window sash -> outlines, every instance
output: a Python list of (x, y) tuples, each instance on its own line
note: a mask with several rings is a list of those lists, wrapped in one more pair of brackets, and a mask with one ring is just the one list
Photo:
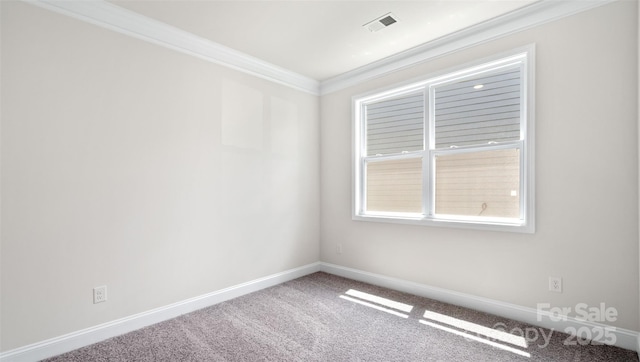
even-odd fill
[[(432, 218), (437, 219), (465, 219), (479, 221), (495, 221), (511, 223), (520, 223), (524, 221), (526, 216), (526, 209), (525, 205), (526, 197), (525, 183), (524, 182), (526, 175), (524, 164), (524, 159), (525, 155), (524, 148), (524, 143), (521, 139), (520, 141), (508, 142), (493, 145), (485, 145), (474, 147), (468, 147), (451, 149), (431, 150), (429, 154), (430, 161), (433, 167), (430, 173), (429, 192), (429, 197), (427, 201), (429, 211), (427, 215)], [(441, 213), (437, 213), (436, 210), (437, 197), (436, 192), (438, 174), (436, 169), (438, 157), (479, 153), (495, 151), (500, 151), (503, 150), (518, 150), (518, 184), (517, 193), (519, 209), (519, 214), (515, 217), (490, 217)]]
[[(446, 143), (438, 139), (438, 128), (444, 127), (438, 124), (436, 110), (438, 106), (436, 92), (443, 88), (451, 94), (451, 90), (446, 90), (447, 87), (454, 86), (471, 88), (474, 83), (480, 80), (504, 83), (506, 74), (511, 74), (516, 70), (519, 74), (519, 80), (509, 79), (509, 95), (513, 98), (513, 92), (517, 93), (519, 97), (517, 110), (513, 105), (514, 101), (496, 100), (490, 90), (488, 97), (491, 106), (483, 109), (476, 105), (466, 105), (467, 111), (463, 114), (472, 120), (467, 124), (491, 122), (494, 129), (504, 122), (502, 126), (517, 125), (518, 137), (510, 139), (493, 138), (485, 139), (499, 143), (519, 140), (523, 140), (525, 136), (526, 120), (526, 115), (524, 111), (526, 104), (526, 58), (521, 60), (496, 67), (484, 69), (471, 73), (428, 85), (429, 93), (428, 110), (429, 114), (428, 129), (428, 139), (429, 149), (437, 149), (467, 146), (481, 146), (482, 142), (469, 140), (461, 140), (455, 144), (447, 144), (443, 147), (438, 147), (439, 144)], [(499, 116), (493, 115), (498, 111), (505, 112)], [(511, 121), (514, 117), (518, 119), (517, 123)], [(484, 89), (477, 92), (486, 92)], [(487, 98), (481, 98), (486, 102)], [(512, 88), (517, 86), (517, 90)], [(471, 136), (467, 134), (465, 138)], [(503, 89), (504, 84), (500, 87)]]
[(371, 102), (364, 105), (363, 110), (364, 120), (363, 124), (365, 149), (363, 151), (363, 156), (387, 155), (408, 152), (420, 151), (425, 149), (426, 121), (425, 123), (427, 105), (425, 99), (424, 89), (419, 90)]
[(473, 74), (450, 81), (429, 86), (429, 125), (431, 132), (431, 149), (447, 148), (451, 146), (469, 146), (485, 144), (489, 142), (502, 142), (522, 140), (523, 116), (521, 111), (524, 100), (522, 96), (524, 90), (523, 63), (516, 63), (511, 65)]
[[(412, 152), (414, 153), (389, 156), (368, 157), (363, 159), (364, 179), (364, 189), (363, 208), (367, 214), (401, 214), (416, 217), (424, 214), (424, 179), (425, 175), (423, 158), (424, 152)], [(371, 198), (378, 199), (387, 199), (390, 207), (385, 210), (378, 209), (370, 202)], [(409, 189), (398, 190), (391, 187), (398, 184), (409, 185)], [(373, 168), (382, 169), (382, 165), (390, 165), (385, 171), (370, 172)], [(414, 169), (412, 173), (411, 166), (418, 166), (418, 178)], [(376, 180), (374, 184), (371, 179)], [(386, 181), (396, 181), (391, 183)]]

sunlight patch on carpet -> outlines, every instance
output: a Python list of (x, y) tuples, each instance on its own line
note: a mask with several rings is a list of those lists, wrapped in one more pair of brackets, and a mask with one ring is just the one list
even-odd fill
[(528, 345), (524, 337), (515, 335), (502, 331), (490, 328), (474, 323), (452, 317), (442, 314), (430, 311), (425, 311), (424, 318), (439, 322), (483, 336), (493, 340), (498, 340), (518, 346), (527, 349)]
[(413, 308), (413, 306), (381, 297), (371, 294), (359, 291), (350, 288), (344, 295), (340, 295), (339, 297), (346, 300), (384, 312), (404, 318), (408, 318), (408, 314), (402, 313), (401, 312), (409, 313)]
[(413, 306), (403, 303), (371, 294), (352, 289), (350, 289), (344, 294), (354, 297), (381, 305), (398, 310), (408, 313), (412, 312)]
[(431, 322), (423, 320), (419, 320), (419, 322), (425, 325), (444, 331), (460, 336), (468, 340), (471, 340), (486, 344), (503, 350), (529, 358), (532, 357), (530, 353), (514, 348), (504, 344), (495, 342), (472, 334), (460, 331), (444, 326)]

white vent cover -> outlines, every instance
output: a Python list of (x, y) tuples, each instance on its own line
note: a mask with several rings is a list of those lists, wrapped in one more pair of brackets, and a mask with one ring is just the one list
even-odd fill
[(388, 13), (362, 26), (366, 27), (369, 31), (374, 32), (378, 31), (395, 23), (398, 22), (398, 18), (391, 13)]

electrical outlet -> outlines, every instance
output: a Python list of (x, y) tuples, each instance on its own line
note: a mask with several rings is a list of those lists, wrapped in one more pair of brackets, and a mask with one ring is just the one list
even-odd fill
[(342, 245), (341, 243), (337, 243), (336, 246), (336, 253), (338, 254), (342, 254), (343, 250), (342, 249)]
[(108, 301), (107, 300), (107, 287), (105, 286), (98, 286), (100, 287), (95, 287), (93, 290), (93, 303), (95, 304)]
[(559, 277), (549, 277), (549, 291), (561, 293), (562, 291), (562, 279)]

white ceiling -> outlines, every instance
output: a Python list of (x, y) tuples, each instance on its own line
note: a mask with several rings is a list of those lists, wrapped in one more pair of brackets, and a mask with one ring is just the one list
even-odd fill
[[(411, 1), (339, 1), (317, 0), (279, 1), (206, 1), (184, 0), (161, 1), (149, 0), (111, 0), (113, 4), (176, 27), (228, 47), (319, 81), (323, 81), (471, 26), (478, 24), (532, 4), (539, 0), (433, 0)], [(398, 18), (399, 22), (375, 33), (370, 32), (362, 25), (390, 12)]]

